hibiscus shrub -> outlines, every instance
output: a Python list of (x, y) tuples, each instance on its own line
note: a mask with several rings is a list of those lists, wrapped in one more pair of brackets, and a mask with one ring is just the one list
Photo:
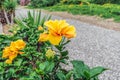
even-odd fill
[(0, 35), (0, 45), (1, 43), (0, 50), (0, 80), (98, 80), (98, 75), (102, 73), (102, 72), (106, 70), (106, 68), (100, 67), (96, 67), (92, 68), (92, 69), (88, 66), (82, 61), (74, 60), (70, 62), (73, 64), (73, 69), (69, 70), (65, 70), (61, 65), (61, 63), (67, 65), (68, 65), (67, 59), (68, 60), (69, 59), (68, 54), (68, 50), (65, 49), (66, 43), (67, 45), (70, 41), (70, 39), (75, 37), (76, 35), (76, 30), (74, 26), (70, 25), (64, 20), (48, 20), (51, 18), (46, 16), (45, 17), (41, 17), (41, 13), (39, 12), (31, 14), (32, 13), (28, 12), (28, 17), (24, 18), (21, 20), (16, 19), (16, 22), (19, 28), (17, 30), (13, 35), (8, 35), (10, 36), (4, 35)]

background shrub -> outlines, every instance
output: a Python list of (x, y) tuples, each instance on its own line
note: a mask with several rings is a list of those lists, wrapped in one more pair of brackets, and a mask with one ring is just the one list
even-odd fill
[(59, 0), (31, 0), (31, 6), (35, 7), (39, 7), (52, 6), (61, 1)]
[(4, 0), (0, 0), (0, 10), (2, 7), (2, 3), (3, 5)]
[(61, 0), (61, 3), (68, 4), (80, 4), (82, 2), (90, 2), (90, 0)]
[(120, 3), (120, 0), (91, 0), (91, 2), (99, 4), (112, 3)]

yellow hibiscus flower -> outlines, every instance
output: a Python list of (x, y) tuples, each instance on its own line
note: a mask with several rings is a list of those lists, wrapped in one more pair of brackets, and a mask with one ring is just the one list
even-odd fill
[(45, 26), (49, 27), (48, 28), (49, 33), (48, 36), (49, 39), (48, 40), (54, 45), (59, 45), (60, 41), (61, 41), (63, 36), (69, 39), (75, 37), (76, 36), (76, 32), (75, 27), (70, 25), (64, 20), (56, 20), (52, 21), (54, 20), (50, 20), (46, 22), (45, 21)]
[(6, 60), (6, 63), (11, 63), (12, 60), (17, 57), (17, 51), (14, 51), (9, 48), (11, 47), (6, 47), (3, 51), (2, 59), (3, 58), (10, 58)]
[(22, 54), (24, 53), (19, 51), (21, 50), (25, 47), (26, 43), (22, 40), (18, 40), (14, 42), (11, 42), (11, 43), (9, 47), (4, 48), (2, 58), (8, 58), (5, 62), (9, 64), (12, 63), (13, 59), (17, 57), (18, 54)]

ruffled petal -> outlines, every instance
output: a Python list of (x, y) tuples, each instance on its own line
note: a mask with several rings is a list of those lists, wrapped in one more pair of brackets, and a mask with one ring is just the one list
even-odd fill
[(5, 61), (5, 63), (10, 64), (12, 63), (12, 60), (8, 59)]
[(17, 57), (17, 54), (16, 53), (12, 53), (9, 57), (10, 60), (12, 60)]
[(49, 34), (49, 40), (51, 44), (55, 45), (59, 45), (60, 42), (62, 38), (62, 36), (55, 36), (51, 34)]
[(42, 42), (49, 40), (48, 39), (48, 34), (46, 33), (42, 33), (44, 34), (40, 34), (39, 40), (37, 41)]
[(76, 37), (76, 31), (74, 26), (70, 26), (65, 28), (64, 28), (62, 32), (62, 33), (65, 37), (70, 38)]

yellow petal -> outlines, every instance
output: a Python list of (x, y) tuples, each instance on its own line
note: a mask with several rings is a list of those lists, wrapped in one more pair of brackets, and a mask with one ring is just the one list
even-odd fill
[(17, 53), (11, 53), (11, 55), (9, 57), (10, 60), (12, 60), (17, 57)]
[(56, 31), (56, 28), (58, 24), (57, 25), (57, 21), (55, 22), (51, 20), (47, 21), (46, 21), (44, 25), (48, 27), (49, 30)]
[(50, 21), (45, 22), (45, 24), (48, 28), (48, 29), (51, 33), (55, 35), (55, 34), (59, 35), (57, 34), (61, 35), (61, 31), (64, 27), (69, 25), (68, 22), (67, 24), (65, 20), (58, 20), (60, 21), (56, 20), (52, 21), (53, 20), (48, 20)]
[(12, 63), (12, 60), (8, 59), (5, 61), (5, 63), (10, 64)]
[(15, 44), (15, 46), (13, 46), (19, 50), (23, 49), (25, 47), (26, 43), (22, 40), (18, 40), (14, 42)]
[(42, 42), (49, 40), (48, 39), (48, 34), (46, 33), (42, 33), (44, 34), (40, 34), (39, 40), (37, 41)]
[(17, 52), (20, 54), (24, 54), (24, 52)]
[(65, 28), (64, 28), (62, 32), (63, 35), (68, 38), (72, 38), (76, 36), (76, 31), (74, 26), (70, 26)]
[(62, 36), (55, 36), (51, 34), (49, 34), (49, 40), (51, 44), (55, 45), (59, 45), (60, 42), (62, 38)]
[(17, 53), (18, 49), (16, 48), (16, 44), (15, 46), (10, 46), (10, 50), (11, 52), (15, 52), (16, 51)]
[(59, 25), (57, 26), (56, 27), (57, 34), (61, 34), (62, 29), (65, 29), (63, 28), (69, 25), (68, 22), (67, 24), (65, 20), (59, 20), (57, 24)]
[(2, 58), (6, 58), (9, 57), (9, 53), (11, 52), (9, 47), (5, 47), (3, 51), (3, 53)]

